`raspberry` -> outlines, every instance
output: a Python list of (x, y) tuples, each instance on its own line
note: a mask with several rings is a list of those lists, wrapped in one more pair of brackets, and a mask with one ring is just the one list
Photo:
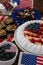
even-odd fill
[(34, 43), (35, 43), (35, 40), (34, 39), (30, 39), (31, 42)]

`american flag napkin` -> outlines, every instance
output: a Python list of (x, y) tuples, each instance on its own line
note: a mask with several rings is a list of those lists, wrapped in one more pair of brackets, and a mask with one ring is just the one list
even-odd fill
[(19, 61), (18, 65), (43, 65), (43, 56), (38, 56), (28, 53), (30, 54), (21, 52), (20, 55)]
[(20, 6), (19, 4), (18, 8), (23, 8), (28, 7), (33, 8), (33, 0), (20, 0)]

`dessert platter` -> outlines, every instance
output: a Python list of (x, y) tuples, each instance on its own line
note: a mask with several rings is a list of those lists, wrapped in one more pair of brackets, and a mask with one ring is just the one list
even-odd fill
[(16, 29), (14, 36), (15, 34), (15, 41), (16, 43), (19, 47), (20, 48), (24, 51), (30, 52), (36, 54), (43, 54), (43, 21), (39, 20), (35, 20), (33, 21), (29, 21), (23, 24), (17, 28), (17, 31)]
[(15, 10), (15, 12), (13, 12), (12, 17), (13, 19), (17, 21), (18, 24), (19, 22), (19, 26), (20, 25), (29, 20), (29, 21), (32, 20), (40, 20), (41, 19), (41, 15), (40, 14), (36, 9), (32, 9), (28, 7), (29, 8), (24, 8)]

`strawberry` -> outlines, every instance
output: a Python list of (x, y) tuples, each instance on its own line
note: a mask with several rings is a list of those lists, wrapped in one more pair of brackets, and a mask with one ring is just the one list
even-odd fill
[(40, 39), (37, 41), (40, 43), (42, 43), (42, 40)]
[(42, 24), (41, 22), (40, 27), (43, 27), (43, 23)]
[(41, 37), (37, 34), (34, 36), (37, 38)]
[(32, 31), (35, 33), (37, 33), (37, 31), (35, 30)]
[(35, 40), (33, 38), (29, 40), (32, 41), (30, 42), (35, 43)]
[(38, 31), (38, 35), (42, 35), (42, 32), (40, 31)]
[(43, 38), (43, 35), (40, 37)]
[(40, 31), (42, 31), (43, 33), (43, 28), (41, 27), (40, 26)]
[(26, 31), (30, 31), (32, 29), (28, 28), (27, 27)]
[(35, 35), (31, 34), (32, 37), (35, 37), (33, 36)]
[(27, 33), (28, 36), (31, 36), (29, 35), (31, 34)]

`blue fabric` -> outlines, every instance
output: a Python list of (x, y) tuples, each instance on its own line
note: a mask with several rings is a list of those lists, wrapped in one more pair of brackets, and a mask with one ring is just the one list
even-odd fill
[(18, 6), (20, 4), (20, 0), (12, 0), (13, 4), (15, 2), (17, 2)]
[(35, 9), (33, 9), (31, 10), (35, 12), (35, 16), (36, 20), (40, 20), (41, 18), (41, 14), (39, 13), (40, 12)]
[[(19, 23), (20, 26), (22, 24), (26, 21), (20, 20), (16, 17), (18, 12), (22, 11), (23, 10), (25, 9), (18, 9), (17, 11), (16, 9), (14, 13), (13, 11), (12, 18), (18, 23)], [(41, 17), (40, 13), (36, 10), (33, 9), (32, 11), (35, 11), (35, 16), (36, 20), (40, 20), (41, 18)]]
[(23, 64), (24, 65), (36, 65), (36, 58), (38, 58), (34, 55), (27, 54), (23, 53), (21, 61), (21, 65)]

